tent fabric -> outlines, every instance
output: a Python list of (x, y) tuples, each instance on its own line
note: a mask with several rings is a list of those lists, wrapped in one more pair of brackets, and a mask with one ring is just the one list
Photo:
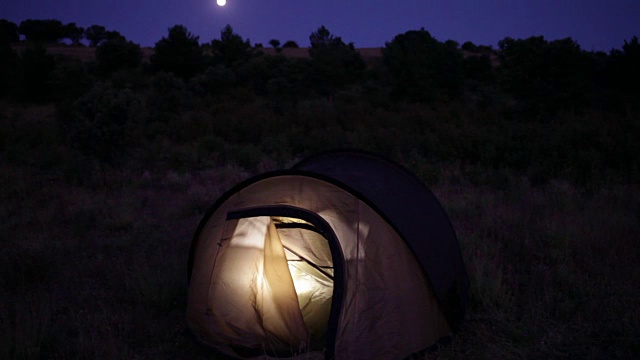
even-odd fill
[(464, 318), (469, 282), (456, 236), (450, 221), (441, 205), (430, 190), (416, 177), (404, 168), (393, 162), (371, 153), (351, 150), (352, 151), (330, 151), (312, 156), (294, 165), (294, 169), (304, 170), (336, 180), (347, 186), (375, 207), (394, 227), (410, 247), (427, 273), (434, 290), (451, 325), (455, 328), (459, 326)]
[[(204, 343), (218, 350), (234, 356), (244, 355), (239, 349), (252, 349), (263, 355), (299, 354), (304, 359), (321, 354), (327, 358), (354, 359), (400, 359), (424, 349), (450, 334), (453, 324), (443, 310), (450, 299), (438, 298), (432, 275), (421, 262), (436, 255), (425, 256), (418, 252), (438, 247), (413, 247), (399, 229), (381, 209), (391, 210), (364, 197), (365, 190), (358, 191), (342, 182), (306, 168), (264, 174), (240, 184), (222, 196), (205, 216), (196, 232), (190, 254), (187, 321), (194, 334)], [(423, 221), (422, 241), (438, 241), (433, 234), (441, 234)], [(406, 211), (405, 215), (421, 221), (425, 214)], [(465, 288), (459, 284), (448, 284), (442, 288)], [(445, 252), (450, 261), (458, 261), (451, 253)], [(449, 276), (450, 281), (455, 282), (456, 276)]]

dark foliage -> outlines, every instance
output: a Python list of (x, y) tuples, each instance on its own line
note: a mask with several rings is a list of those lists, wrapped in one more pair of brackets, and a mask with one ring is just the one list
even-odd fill
[(141, 64), (142, 58), (142, 52), (139, 45), (127, 40), (122, 36), (115, 36), (107, 40), (102, 41), (96, 50), (96, 64), (98, 72), (103, 76), (108, 76), (119, 70), (135, 68)]
[(151, 59), (151, 63), (155, 70), (160, 71), (169, 72), (186, 79), (201, 71), (203, 66), (203, 56), (202, 49), (198, 43), (199, 37), (194, 35), (187, 30), (187, 28), (181, 25), (175, 25), (168, 30), (169, 32), (168, 36), (163, 38), (155, 44), (154, 53)]
[(5, 45), (19, 41), (18, 26), (14, 23), (4, 19), (0, 19), (0, 46), (5, 46)]
[(94, 79), (89, 73), (86, 67), (80, 60), (67, 57), (61, 57), (56, 60), (55, 69), (49, 74), (48, 83), (51, 90), (51, 99), (57, 102), (72, 102), (90, 90), (94, 83)]
[(463, 81), (463, 57), (457, 50), (457, 43), (453, 42), (447, 43), (442, 43), (433, 38), (427, 30), (422, 29), (417, 31), (409, 31), (394, 38), (392, 42), (386, 43), (383, 53), (384, 62), (393, 77), (393, 95), (400, 99), (405, 99), (411, 101), (425, 101), (429, 102), (454, 98), (461, 92)]
[(211, 43), (211, 48), (213, 52), (215, 62), (222, 63), (228, 67), (230, 67), (236, 63), (246, 61), (253, 56), (251, 45), (249, 40), (245, 40), (239, 35), (234, 33), (233, 28), (228, 24), (221, 32), (220, 39), (214, 39)]
[(49, 76), (55, 67), (55, 60), (53, 56), (47, 53), (46, 48), (38, 43), (27, 48), (20, 57), (19, 66), (19, 74), (20, 80), (16, 85), (14, 96), (18, 96), (23, 101), (39, 103), (49, 101), (51, 93), (49, 82)]
[(640, 43), (637, 36), (633, 36), (630, 41), (625, 40), (621, 50), (611, 50), (610, 77), (612, 84), (612, 100), (619, 109), (621, 106), (628, 115), (636, 115), (640, 114)]
[(49, 43), (55, 43), (66, 37), (66, 31), (65, 26), (61, 21), (53, 19), (43, 20), (37, 20), (29, 19), (21, 22), (18, 29), (19, 33), (25, 36), (27, 41)]
[(105, 27), (100, 25), (92, 25), (85, 29), (85, 38), (90, 41), (90, 46), (96, 47), (103, 41), (107, 39), (107, 31)]
[(546, 113), (554, 113), (562, 109), (582, 108), (590, 98), (591, 80), (591, 60), (588, 54), (582, 51), (577, 43), (570, 38), (548, 42), (542, 37), (532, 37), (524, 40), (515, 40), (511, 38), (507, 38), (499, 42), (501, 65), (500, 70), (502, 83), (506, 91), (513, 95), (522, 102), (525, 111), (531, 114)]
[(115, 164), (121, 161), (125, 155), (129, 153), (131, 147), (137, 140), (141, 126), (144, 122), (143, 103), (138, 95), (127, 89), (119, 90), (107, 84), (97, 83), (92, 90), (78, 100), (74, 105), (72, 116), (61, 121), (65, 133), (73, 146), (86, 155), (90, 156), (109, 164)]
[(0, 98), (7, 96), (10, 92), (11, 88), (16, 84), (17, 79), (16, 79), (18, 64), (18, 56), (8, 43), (0, 44)]
[(69, 23), (64, 26), (64, 37), (68, 39), (72, 42), (73, 45), (81, 45), (80, 41), (81, 41), (84, 36), (84, 28), (77, 26), (76, 23), (71, 22), (73, 23)]
[(284, 48), (299, 48), (298, 44), (294, 41), (292, 40), (288, 40), (281, 46)]
[(279, 40), (275, 39), (271, 39), (269, 42), (270, 45), (275, 49), (279, 49), (281, 44)]
[(309, 37), (311, 45), (309, 52), (311, 59), (311, 71), (309, 79), (309, 83), (320, 95), (331, 96), (338, 90), (361, 79), (365, 65), (363, 60), (359, 54), (355, 49), (353, 43), (345, 44), (340, 37), (334, 36), (326, 27), (322, 26)]

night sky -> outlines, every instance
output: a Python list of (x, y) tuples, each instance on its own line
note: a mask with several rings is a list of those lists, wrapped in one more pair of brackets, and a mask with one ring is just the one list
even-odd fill
[(269, 39), (294, 40), (302, 47), (309, 46), (309, 34), (323, 25), (346, 42), (353, 42), (356, 47), (381, 47), (396, 35), (423, 27), (441, 42), (450, 39), (460, 42), (471, 41), (478, 45), (497, 45), (498, 41), (506, 37), (521, 38), (542, 35), (548, 40), (572, 37), (586, 50), (608, 50), (619, 47), (634, 35), (640, 36), (640, 0), (500, 0), (482, 1), (460, 0), (228, 0), (226, 7), (219, 7), (214, 0), (3, 0), (0, 6), (0, 17), (18, 23), (27, 19), (58, 19), (64, 23), (75, 22), (80, 26), (103, 25), (109, 30), (117, 30), (130, 40), (143, 46), (152, 46), (167, 33), (168, 28), (177, 24), (183, 24), (204, 43), (219, 37), (220, 30), (229, 23), (238, 34), (252, 43), (262, 43), (267, 47)]

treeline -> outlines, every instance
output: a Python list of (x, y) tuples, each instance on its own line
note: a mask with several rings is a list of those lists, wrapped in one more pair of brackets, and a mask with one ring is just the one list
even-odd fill
[(0, 41), (14, 43), (19, 42), (22, 36), (28, 42), (37, 42), (51, 44), (67, 40), (74, 45), (83, 45), (81, 40), (85, 39), (89, 42), (91, 46), (96, 46), (102, 41), (119, 36), (122, 36), (116, 31), (107, 31), (105, 27), (100, 25), (93, 25), (87, 28), (80, 27), (75, 22), (65, 24), (58, 20), (54, 19), (38, 20), (30, 19), (22, 21), (19, 25), (4, 19), (0, 19)]
[[(143, 61), (141, 47), (116, 32), (95, 25), (81, 32), (97, 49), (93, 63), (47, 53), (46, 43), (66, 38), (76, 42), (83, 38), (69, 38), (79, 30), (42, 35), (44, 25), (66, 29), (78, 28), (51, 20), (42, 21), (28, 20), (18, 26), (0, 19), (3, 42), (0, 46), (0, 96), (10, 102), (57, 104), (60, 141), (99, 163), (116, 164), (136, 157), (151, 167), (160, 148), (181, 149), (173, 162), (201, 166), (203, 159), (235, 160), (251, 167), (263, 155), (284, 160), (298, 154), (339, 146), (363, 147), (413, 162), (454, 162), (489, 168), (514, 170), (540, 180), (564, 176), (583, 183), (602, 178), (631, 179), (640, 177), (640, 163), (634, 155), (640, 152), (636, 139), (640, 132), (640, 44), (635, 36), (610, 53), (585, 51), (571, 38), (549, 41), (541, 37), (501, 40), (497, 49), (468, 42), (439, 41), (424, 29), (407, 31), (385, 44), (381, 61), (366, 63), (351, 43), (347, 43), (323, 26), (310, 34), (309, 58), (293, 58), (282, 56), (278, 39), (269, 42), (278, 51), (269, 56), (227, 26), (217, 39), (204, 44), (182, 24), (171, 27), (167, 35), (157, 42), (149, 62)], [(25, 49), (17, 53), (10, 45), (20, 33), (27, 39)]]

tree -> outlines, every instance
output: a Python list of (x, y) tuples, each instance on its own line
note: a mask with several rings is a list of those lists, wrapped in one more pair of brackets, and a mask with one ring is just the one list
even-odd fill
[(96, 65), (99, 73), (104, 76), (107, 76), (118, 70), (136, 68), (141, 64), (142, 58), (142, 52), (139, 45), (127, 40), (122, 35), (116, 36), (114, 35), (113, 37), (100, 43), (96, 50)]
[(199, 37), (192, 34), (182, 25), (175, 25), (169, 29), (168, 37), (164, 37), (155, 44), (155, 50), (150, 60), (153, 67), (158, 71), (162, 71), (169, 72), (186, 79), (201, 71), (203, 64), (203, 53), (198, 41)]
[(633, 36), (630, 41), (625, 40), (621, 50), (616, 49), (611, 51), (610, 58), (610, 73), (609, 77), (612, 84), (612, 93), (613, 101), (616, 105), (625, 107), (628, 114), (632, 112), (640, 112), (640, 81), (640, 43), (637, 36)]
[(18, 27), (15, 23), (8, 21), (4, 19), (0, 19), (0, 47), (4, 44), (8, 44), (19, 41)]
[(294, 41), (293, 40), (289, 40), (285, 42), (282, 47), (285, 48), (299, 48), (298, 44)]
[(589, 56), (581, 50), (579, 45), (570, 38), (562, 39), (549, 42), (541, 36), (525, 39), (519, 39), (505, 38), (499, 42), (501, 66), (499, 70), (502, 85), (505, 90), (513, 95), (532, 113), (538, 113), (539, 111), (554, 112), (563, 108), (579, 107), (586, 104), (591, 87), (591, 61)]
[(279, 49), (280, 43), (280, 41), (276, 39), (271, 39), (269, 42), (270, 45), (275, 49)]
[(458, 49), (459, 45), (459, 43), (457, 41), (449, 39), (450, 40), (446, 40), (444, 44), (449, 47), (453, 49)]
[(309, 52), (311, 59), (312, 73), (310, 79), (311, 83), (321, 95), (331, 96), (338, 89), (340, 89), (362, 78), (362, 74), (365, 66), (364, 61), (354, 47), (353, 43), (345, 44), (340, 37), (332, 35), (326, 27), (322, 26), (315, 32), (311, 33), (309, 38), (311, 45)]
[(389, 70), (393, 78), (393, 96), (411, 101), (435, 101), (455, 97), (461, 92), (463, 83), (463, 57), (452, 42), (442, 43), (432, 37), (428, 31), (421, 29), (406, 32), (395, 37), (390, 43), (386, 43), (383, 53), (383, 60), (385, 65)]
[(461, 48), (466, 51), (473, 53), (477, 52), (478, 48), (477, 47), (474, 43), (470, 41), (465, 41), (467, 42), (463, 43)]
[(232, 66), (236, 62), (248, 60), (253, 55), (251, 45), (249, 40), (245, 40), (239, 35), (234, 33), (233, 28), (229, 25), (227, 25), (222, 29), (220, 39), (214, 39), (211, 44), (211, 47), (214, 54), (214, 59), (224, 64), (228, 67)]
[(104, 26), (96, 25), (90, 25), (85, 31), (85, 38), (90, 41), (90, 46), (95, 47), (99, 45), (103, 41), (107, 40), (108, 34), (107, 30)]
[(64, 27), (64, 37), (69, 39), (71, 41), (73, 45), (80, 45), (80, 40), (83, 38), (84, 34), (84, 30), (82, 27), (78, 27), (73, 21), (72, 23), (66, 24)]
[(35, 20), (29, 19), (21, 22), (18, 28), (19, 33), (25, 36), (26, 40), (32, 42), (55, 43), (65, 37), (65, 28), (61, 21), (53, 19), (43, 20)]

